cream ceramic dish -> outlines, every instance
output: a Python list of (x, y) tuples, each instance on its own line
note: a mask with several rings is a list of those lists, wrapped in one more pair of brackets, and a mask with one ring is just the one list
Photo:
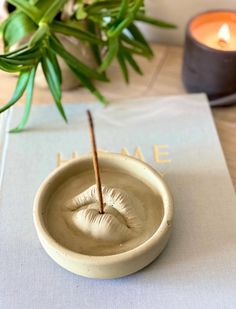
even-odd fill
[(152, 262), (162, 251), (166, 245), (171, 231), (173, 216), (173, 204), (171, 195), (165, 183), (159, 173), (151, 167), (137, 159), (119, 154), (99, 152), (99, 162), (105, 202), (105, 215), (99, 214), (99, 210), (94, 202), (95, 195), (93, 167), (91, 154), (71, 161), (55, 170), (41, 185), (36, 195), (34, 203), (34, 222), (40, 242), (45, 250), (53, 260), (66, 269), (76, 274), (93, 278), (118, 278), (136, 272)]

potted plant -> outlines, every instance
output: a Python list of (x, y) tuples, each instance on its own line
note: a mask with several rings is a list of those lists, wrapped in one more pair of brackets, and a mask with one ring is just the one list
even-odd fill
[[(174, 28), (174, 25), (149, 17), (145, 15), (143, 0), (56, 0), (52, 1), (44, 0), (10, 0), (5, 3), (12, 5), (8, 17), (1, 23), (1, 32), (4, 45), (4, 54), (0, 56), (0, 69), (12, 73), (18, 73), (18, 80), (12, 97), (8, 103), (0, 109), (0, 113), (14, 105), (26, 91), (25, 111), (20, 124), (10, 132), (18, 132), (23, 129), (29, 116), (36, 73), (40, 65), (57, 107), (64, 120), (68, 121), (61, 102), (62, 92), (63, 71), (61, 69), (63, 61), (81, 84), (87, 88), (103, 103), (107, 103), (106, 99), (93, 84), (95, 80), (107, 82), (108, 78), (106, 74), (107, 69), (113, 60), (117, 59), (125, 80), (129, 81), (127, 66), (131, 66), (138, 74), (143, 74), (135, 58), (137, 54), (150, 59), (154, 55), (150, 46), (136, 24), (137, 21), (151, 24), (159, 27)], [(94, 60), (87, 64), (83, 57), (77, 55), (68, 48), (67, 40), (75, 44), (79, 43), (89, 47)], [(91, 63), (96, 61), (96, 67)]]

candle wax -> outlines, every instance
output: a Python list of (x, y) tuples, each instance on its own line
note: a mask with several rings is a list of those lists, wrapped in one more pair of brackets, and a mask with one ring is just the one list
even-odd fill
[(229, 51), (236, 51), (236, 22), (224, 22), (229, 26), (230, 36), (230, 40), (223, 47), (219, 42), (218, 32), (223, 24), (223, 22), (221, 21), (215, 21), (213, 22), (208, 22), (195, 26), (197, 27), (192, 27), (191, 31), (194, 38), (201, 43), (209, 47), (220, 50)]

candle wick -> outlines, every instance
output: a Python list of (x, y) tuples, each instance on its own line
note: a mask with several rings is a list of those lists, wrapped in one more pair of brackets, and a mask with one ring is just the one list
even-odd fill
[(221, 37), (218, 41), (219, 46), (223, 48), (227, 46), (229, 44), (226, 42), (227, 41), (222, 38)]
[(96, 184), (97, 188), (97, 192), (99, 201), (100, 214), (104, 214), (104, 208), (102, 191), (100, 174), (99, 165), (98, 159), (96, 142), (94, 128), (93, 119), (90, 111), (88, 110), (87, 109), (88, 122), (89, 120), (90, 137), (92, 149), (93, 164), (95, 176)]

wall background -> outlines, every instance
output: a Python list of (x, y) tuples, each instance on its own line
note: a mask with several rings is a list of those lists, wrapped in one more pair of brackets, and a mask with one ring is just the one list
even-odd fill
[(160, 30), (150, 26), (142, 25), (140, 26), (144, 31), (145, 35), (152, 41), (156, 41), (169, 44), (174, 44), (179, 45), (183, 44), (184, 40), (184, 36), (185, 28), (187, 21), (194, 15), (200, 12), (212, 9), (229, 9), (236, 10), (236, 0), (171, 0), (146, 0), (146, 10), (149, 15), (167, 21), (175, 23), (179, 28), (176, 30)]

